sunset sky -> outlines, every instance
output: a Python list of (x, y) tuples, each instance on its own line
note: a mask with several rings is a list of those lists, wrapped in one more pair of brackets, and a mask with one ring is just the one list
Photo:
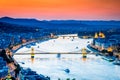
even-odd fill
[(0, 0), (0, 17), (7, 16), (9, 16), (15, 18), (34, 18), (42, 20), (53, 20), (58, 19), (58, 20), (62, 19), (64, 20), (68, 19), (83, 20), (120, 20), (120, 0)]

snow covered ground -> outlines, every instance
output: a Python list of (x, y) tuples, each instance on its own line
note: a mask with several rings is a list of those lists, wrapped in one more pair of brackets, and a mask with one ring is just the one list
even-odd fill
[[(87, 46), (90, 42), (91, 44), (92, 39), (79, 39), (81, 38), (75, 39), (61, 39), (57, 38), (59, 39), (52, 39), (47, 41), (36, 43), (36, 45), (32, 46), (30, 46), (34, 48), (34, 52), (37, 53), (46, 53), (44, 52), (51, 53), (72, 53), (76, 52), (76, 53), (81, 51), (82, 48), (86, 48), (86, 44)], [(15, 53), (24, 53), (22, 52), (27, 53), (31, 53), (31, 48), (27, 48), (25, 45), (24, 47), (20, 49)]]

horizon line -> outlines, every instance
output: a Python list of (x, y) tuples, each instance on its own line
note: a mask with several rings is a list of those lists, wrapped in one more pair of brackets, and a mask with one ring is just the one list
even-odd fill
[(5, 18), (6, 17), (6, 18), (19, 19), (34, 19), (40, 21), (56, 21), (54, 20), (59, 21), (65, 21), (70, 20), (73, 21), (71, 20), (76, 21), (120, 21), (120, 18), (119, 20), (117, 19), (41, 19), (33, 17), (29, 18), (31, 17), (16, 17), (5, 16), (1, 16), (0, 18)]

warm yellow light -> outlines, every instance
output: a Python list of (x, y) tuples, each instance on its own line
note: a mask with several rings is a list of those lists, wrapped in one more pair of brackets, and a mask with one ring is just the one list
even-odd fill
[(110, 47), (106, 50), (109, 52), (112, 52), (113, 51), (112, 47)]
[(94, 38), (98, 38), (98, 34), (96, 32)]

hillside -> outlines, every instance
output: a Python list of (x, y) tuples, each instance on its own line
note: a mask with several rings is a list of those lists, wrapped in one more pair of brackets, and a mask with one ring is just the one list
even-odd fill
[(47, 21), (45, 20), (41, 21), (34, 19), (27, 19), (23, 18), (25, 19), (19, 18), (14, 18), (6, 17), (2, 17), (1, 19), (0, 17), (0, 22), (6, 22), (8, 23), (20, 25), (32, 27), (37, 27), (45, 29), (55, 29), (60, 30), (58, 29), (64, 30), (68, 29), (66, 30), (82, 31), (104, 31), (108, 29), (114, 28), (115, 29), (120, 28), (120, 21), (89, 21), (85, 20), (87, 21), (79, 20), (55, 20)]

